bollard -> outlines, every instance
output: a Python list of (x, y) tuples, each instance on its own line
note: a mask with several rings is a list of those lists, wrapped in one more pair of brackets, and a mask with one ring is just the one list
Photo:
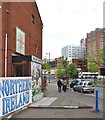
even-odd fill
[(98, 112), (99, 111), (98, 106), (98, 89), (96, 89), (96, 112)]

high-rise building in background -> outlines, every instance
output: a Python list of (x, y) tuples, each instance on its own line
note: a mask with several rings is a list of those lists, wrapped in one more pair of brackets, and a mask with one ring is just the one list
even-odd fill
[(85, 59), (86, 55), (85, 56), (86, 52), (85, 49), (86, 51), (85, 43), (85, 39), (83, 39), (80, 41), (80, 45), (78, 46), (73, 45), (69, 45), (63, 48), (62, 49), (62, 56), (63, 56), (72, 61), (72, 59)]
[(77, 64), (76, 65), (79, 70), (86, 72), (84, 71), (87, 71), (87, 67), (86, 52), (86, 44), (85, 46), (86, 42), (85, 44), (85, 39), (81, 39), (80, 41), (80, 45), (79, 46), (71, 45), (65, 46), (67, 47), (62, 48), (62, 56), (63, 56), (69, 60), (70, 62), (71, 63)]
[(87, 33), (86, 44), (86, 48), (87, 54), (88, 56), (86, 57), (90, 56), (91, 57), (95, 57), (95, 54), (99, 53), (102, 48), (103, 50), (103, 48), (105, 45), (105, 29), (99, 28), (95, 29), (96, 30), (89, 32), (91, 33)]
[[(91, 57), (89, 58), (94, 58), (99, 59), (97, 58), (96, 58), (96, 54), (100, 53), (100, 52), (105, 46), (105, 29), (101, 28), (96, 28), (95, 30), (90, 32), (91, 33), (87, 33), (86, 44), (86, 48), (87, 58), (88, 58)], [(89, 61), (88, 64), (89, 66)], [(100, 69), (100, 66), (99, 67)]]

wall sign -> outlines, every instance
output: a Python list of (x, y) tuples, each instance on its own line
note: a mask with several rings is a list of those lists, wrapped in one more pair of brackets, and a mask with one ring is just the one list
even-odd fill
[(16, 52), (23, 54), (25, 54), (25, 34), (22, 30), (17, 27), (16, 28)]
[(33, 62), (36, 62), (42, 64), (42, 60), (41, 59), (34, 56), (31, 57), (33, 58), (31, 58)]
[(0, 116), (2, 116), (7, 115), (7, 114), (17, 110), (29, 104), (30, 103), (32, 103), (32, 77), (18, 77), (20, 78), (16, 77), (17, 78), (13, 77), (8, 77), (10, 78), (0, 78)]

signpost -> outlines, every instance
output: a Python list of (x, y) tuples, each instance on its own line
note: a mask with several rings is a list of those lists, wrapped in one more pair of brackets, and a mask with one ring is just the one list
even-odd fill
[[(50, 64), (50, 51), (49, 53), (45, 53), (49, 55), (49, 66)], [(49, 84), (50, 82), (50, 70), (48, 71), (49, 79)]]
[(98, 106), (98, 89), (96, 87), (96, 112), (98, 112), (99, 111)]

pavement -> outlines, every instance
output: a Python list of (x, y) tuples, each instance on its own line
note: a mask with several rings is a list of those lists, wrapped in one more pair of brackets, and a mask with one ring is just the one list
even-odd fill
[[(62, 91), (63, 92), (58, 92), (57, 88), (56, 81), (52, 81), (50, 84), (49, 82), (47, 88), (43, 91), (44, 95), (43, 98), (42, 98), (34, 103), (31, 104), (26, 107), (21, 111), (18, 112), (11, 115), (12, 118), (85, 118), (91, 117), (89, 118), (102, 118), (103, 116), (103, 115), (102, 111), (96, 112), (95, 111), (94, 106), (87, 105), (86, 103), (83, 103), (77, 99), (72, 99), (71, 93), (72, 91), (72, 89), (68, 89), (66, 92)], [(7, 117), (10, 118), (10, 117), (11, 116)], [(75, 114), (76, 112), (76, 116)]]
[(62, 91), (63, 92), (58, 92), (56, 83), (49, 83), (47, 87), (44, 91), (44, 96), (43, 98), (28, 106), (28, 108), (53, 108), (51, 109), (55, 108), (59, 108), (57, 109), (61, 108), (70, 109), (72, 108), (73, 109), (77, 108), (75, 109), (79, 108), (77, 109), (84, 108), (84, 109), (87, 108), (85, 109), (89, 108), (93, 108), (95, 107), (85, 104), (84, 104), (79, 101), (72, 99), (72, 97), (70, 97), (70, 92), (73, 90), (68, 88), (66, 92)]

